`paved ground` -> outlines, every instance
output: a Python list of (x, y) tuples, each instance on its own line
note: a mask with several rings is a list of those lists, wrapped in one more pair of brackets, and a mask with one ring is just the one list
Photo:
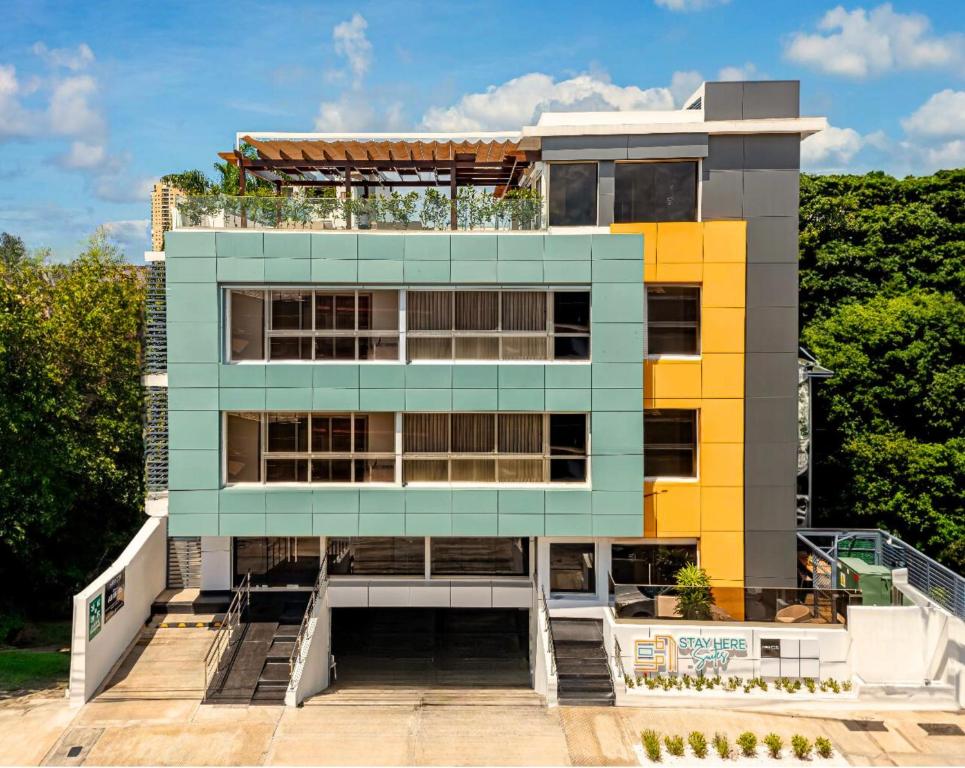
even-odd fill
[[(333, 693), (315, 697), (301, 707), (200, 704), (203, 682), (200, 661), (211, 638), (208, 629), (160, 629), (145, 636), (104, 693), (81, 709), (71, 709), (62, 694), (34, 695), (0, 702), (0, 765), (636, 765), (633, 747), (643, 729), (651, 727), (666, 735), (723, 731), (733, 740), (743, 730), (780, 733), (788, 743), (793, 733), (828, 736), (851, 765), (965, 765), (965, 736), (927, 736), (918, 723), (965, 724), (962, 713), (889, 710), (857, 713), (838, 704), (794, 709), (788, 703), (711, 709), (690, 707), (685, 702), (642, 708), (544, 708), (533, 692), (515, 687), (462, 689), (451, 686), (380, 685), (376, 680), (337, 685)], [(845, 717), (883, 720), (885, 732), (853, 732), (841, 722)]]

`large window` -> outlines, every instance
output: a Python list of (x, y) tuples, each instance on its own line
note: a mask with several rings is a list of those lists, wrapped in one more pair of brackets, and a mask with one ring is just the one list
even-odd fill
[(550, 543), (550, 585), (551, 593), (594, 593), (596, 589), (595, 566), (595, 544), (590, 543)]
[(371, 290), (318, 291), (281, 289), (265, 291), (235, 290), (228, 291), (230, 326), (229, 354), (231, 360), (399, 360), (399, 294), (397, 290)]
[(425, 537), (336, 537), (328, 539), (327, 552), (329, 573), (335, 575), (368, 575), (423, 576), (425, 569)]
[(406, 413), (403, 424), (403, 481), (407, 483), (431, 482), (450, 483), (516, 483), (585, 482), (587, 478), (587, 419), (585, 414)]
[(529, 574), (529, 540), (525, 538), (491, 537), (442, 537), (430, 539), (431, 553), (431, 575), (436, 576), (525, 576)]
[(298, 482), (331, 483), (393, 483), (395, 479), (395, 417), (393, 413), (291, 413), (275, 414), (253, 413), (228, 413), (226, 419), (227, 483), (246, 482), (285, 483)]
[(597, 162), (589, 163), (550, 163), (549, 168), (549, 226), (597, 226)]
[(644, 222), (697, 221), (697, 163), (690, 161), (672, 162), (618, 162), (615, 166), (614, 220), (619, 223)]
[(700, 290), (696, 287), (657, 285), (649, 285), (647, 289), (647, 334), (649, 355), (686, 355), (691, 356), (700, 354)]
[(590, 354), (590, 291), (468, 290), (411, 290), (407, 292), (406, 325), (406, 347), (408, 360), (587, 360)]
[(614, 544), (611, 549), (611, 572), (615, 584), (641, 584), (664, 585), (676, 584), (676, 572), (689, 563), (697, 564), (696, 545)]
[(645, 476), (653, 477), (695, 478), (697, 471), (697, 414), (696, 410), (669, 409), (649, 410), (645, 411), (644, 438), (644, 454)]

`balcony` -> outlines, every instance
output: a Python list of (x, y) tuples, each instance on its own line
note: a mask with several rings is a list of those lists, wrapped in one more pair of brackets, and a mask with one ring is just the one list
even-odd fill
[(512, 189), (497, 197), (490, 190), (462, 187), (454, 201), (436, 189), (402, 194), (394, 190), (387, 195), (357, 198), (315, 197), (296, 192), (289, 196), (180, 195), (174, 200), (173, 229), (237, 229), (242, 228), (321, 231), (333, 230), (418, 231), (533, 231), (542, 229), (543, 200), (534, 189)]

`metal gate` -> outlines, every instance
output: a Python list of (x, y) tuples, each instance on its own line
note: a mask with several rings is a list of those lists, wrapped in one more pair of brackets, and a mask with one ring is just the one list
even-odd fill
[(201, 542), (200, 537), (169, 537), (168, 542), (167, 587), (173, 589), (201, 588)]

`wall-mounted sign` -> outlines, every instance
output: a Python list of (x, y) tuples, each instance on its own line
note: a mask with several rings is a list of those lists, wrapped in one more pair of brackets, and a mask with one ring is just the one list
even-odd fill
[(120, 570), (122, 571), (110, 579), (107, 583), (105, 590), (104, 615), (104, 621), (105, 625), (124, 605), (125, 585), (125, 570)]
[(684, 661), (689, 660), (694, 672), (698, 674), (703, 673), (708, 667), (715, 672), (726, 670), (731, 657), (747, 657), (747, 639), (738, 637), (690, 636), (675, 637), (668, 635), (657, 635), (652, 638), (636, 640), (634, 647), (634, 659), (635, 671), (641, 674), (677, 673)]
[(92, 598), (88, 605), (88, 641), (92, 640), (101, 630), (103, 623), (103, 595), (99, 594)]

